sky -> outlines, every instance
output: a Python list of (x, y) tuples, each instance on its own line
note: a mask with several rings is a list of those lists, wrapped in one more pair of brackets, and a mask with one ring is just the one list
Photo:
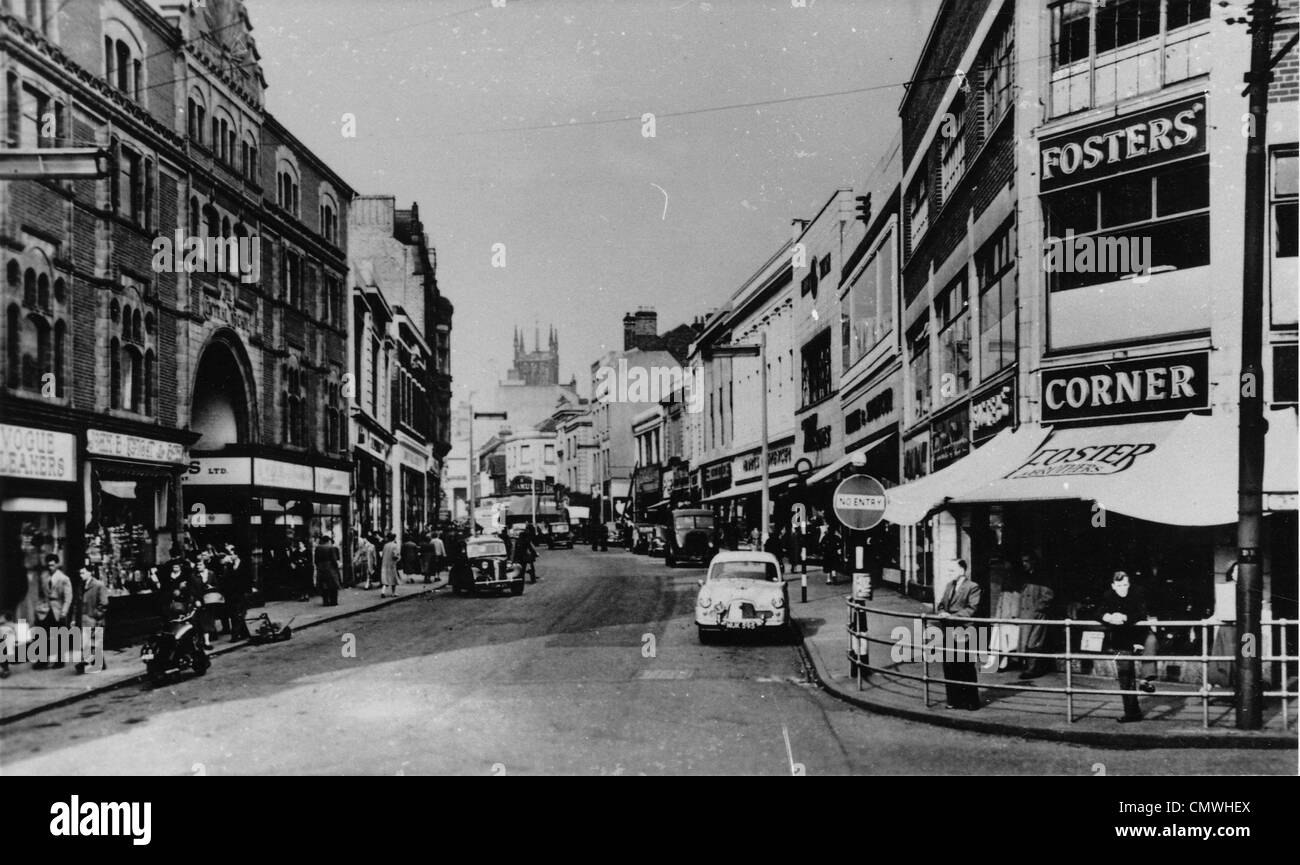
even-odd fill
[[(899, 105), (938, 0), (811, 0), (802, 8), (787, 0), (507, 0), (499, 7), (486, 0), (246, 0), (267, 79), (267, 108), (361, 194), (395, 194), (399, 208), (416, 201), (437, 254), (439, 288), (454, 304), (452, 370), (457, 397), (490, 390), (512, 364), (512, 327), (524, 327), (531, 351), (534, 327), (558, 329), (562, 381), (576, 375), (582, 395), (589, 395), (590, 366), (608, 350), (622, 348), (622, 314), (645, 306), (657, 309), (661, 332), (720, 306), (791, 234), (791, 220), (812, 217), (837, 188), (868, 183), (897, 135)], [(355, 116), (355, 137), (345, 135), (344, 115)], [(653, 113), (653, 137), (642, 118)]]

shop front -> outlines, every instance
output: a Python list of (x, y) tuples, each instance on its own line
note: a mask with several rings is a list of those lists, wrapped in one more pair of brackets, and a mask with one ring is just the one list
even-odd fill
[(0, 548), (3, 552), (3, 566), (0, 570), (0, 608), (15, 621), (34, 623), (40, 576), (47, 555), (58, 555), (65, 572), (76, 566), (80, 557), (80, 542), (71, 532), (83, 524), (82, 501), (77, 482), (77, 438), (74, 432), (0, 422)]
[[(724, 535), (746, 536), (760, 525), (762, 487), (761, 450), (757, 448), (731, 458), (730, 462), (710, 466), (720, 481), (715, 484), (720, 490), (703, 498), (703, 504), (712, 507)], [(770, 525), (774, 528), (788, 517), (788, 497), (783, 494), (796, 479), (794, 460), (794, 440), (791, 436), (768, 447), (768, 480)], [(720, 480), (725, 477), (728, 483), (723, 489)], [(784, 510), (779, 507), (779, 502), (785, 502)]]
[(393, 482), (391, 470), (384, 457), (358, 445), (354, 450), (354, 483), (353, 506), (356, 524), (363, 533), (386, 533), (392, 530), (392, 494)]
[(84, 483), (86, 490), (84, 544), (84, 562), (97, 569), (108, 588), (109, 610), (105, 641), (109, 647), (124, 645), (151, 631), (166, 610), (165, 574), (158, 574), (158, 567), (169, 560), (183, 528), (180, 492), (181, 476), (189, 469), (186, 444), (90, 427), (86, 432)]
[(635, 512), (632, 518), (637, 522), (653, 521), (655, 510), (663, 498), (662, 469), (657, 465), (637, 467), (633, 475), (632, 483), (635, 494)]
[(350, 522), (349, 485), (351, 475), (346, 467), (300, 464), (260, 457), (203, 457), (192, 460), (183, 481), (191, 542), (199, 549), (219, 549), (227, 542), (233, 543), (250, 570), (254, 601), (296, 597), (309, 583), (316, 538), (327, 533), (341, 548), (345, 571), (350, 567), (350, 539), (344, 529)]

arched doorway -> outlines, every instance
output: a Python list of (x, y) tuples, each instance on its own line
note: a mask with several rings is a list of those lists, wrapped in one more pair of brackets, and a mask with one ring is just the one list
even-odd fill
[(198, 453), (219, 451), (231, 445), (245, 444), (252, 440), (250, 400), (241, 347), (218, 335), (205, 348), (201, 356), (192, 393), (191, 429), (202, 436), (190, 449)]

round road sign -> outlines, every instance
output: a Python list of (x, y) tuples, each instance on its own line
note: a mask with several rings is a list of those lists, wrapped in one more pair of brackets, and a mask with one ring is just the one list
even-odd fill
[(846, 528), (856, 530), (868, 530), (878, 525), (883, 518), (886, 500), (886, 492), (881, 483), (871, 476), (859, 474), (851, 476), (840, 483), (833, 494), (833, 504), (835, 515)]

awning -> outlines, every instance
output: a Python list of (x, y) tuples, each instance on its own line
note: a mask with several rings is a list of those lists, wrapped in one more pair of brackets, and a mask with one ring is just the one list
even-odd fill
[(137, 485), (135, 481), (119, 481), (101, 480), (99, 483), (103, 492), (116, 498), (132, 500), (136, 498), (136, 487)]
[[(728, 490), (702, 499), (702, 503), (721, 501), (742, 496), (761, 493), (763, 483), (759, 480), (737, 485)], [(779, 480), (769, 480), (769, 494), (792, 482), (793, 478), (787, 477)]]
[(974, 489), (1022, 464), (1046, 437), (1047, 431), (1036, 425), (1025, 424), (1014, 430), (1004, 429), (988, 442), (952, 465), (910, 483), (887, 489), (884, 519), (895, 524), (913, 525), (956, 494)]
[(671, 499), (664, 499), (646, 507), (645, 510), (648, 511), (655, 510), (666, 506), (671, 503)]
[(857, 457), (864, 457), (882, 444), (889, 440), (890, 436), (886, 434), (873, 443), (850, 454), (845, 455), (831, 464), (819, 470), (807, 479), (809, 484), (818, 483), (833, 475), (848, 465)]
[[(1221, 525), (1237, 521), (1237, 419), (1235, 415), (1189, 416), (1177, 421), (1100, 426), (1054, 431), (1024, 459), (950, 492), (952, 503), (1076, 500), (1096, 502), (1100, 509), (1151, 522), (1187, 526)], [(1294, 411), (1282, 410), (1268, 413), (1269, 429), (1265, 445), (1264, 493), (1283, 495), (1296, 491), (1297, 423)]]

